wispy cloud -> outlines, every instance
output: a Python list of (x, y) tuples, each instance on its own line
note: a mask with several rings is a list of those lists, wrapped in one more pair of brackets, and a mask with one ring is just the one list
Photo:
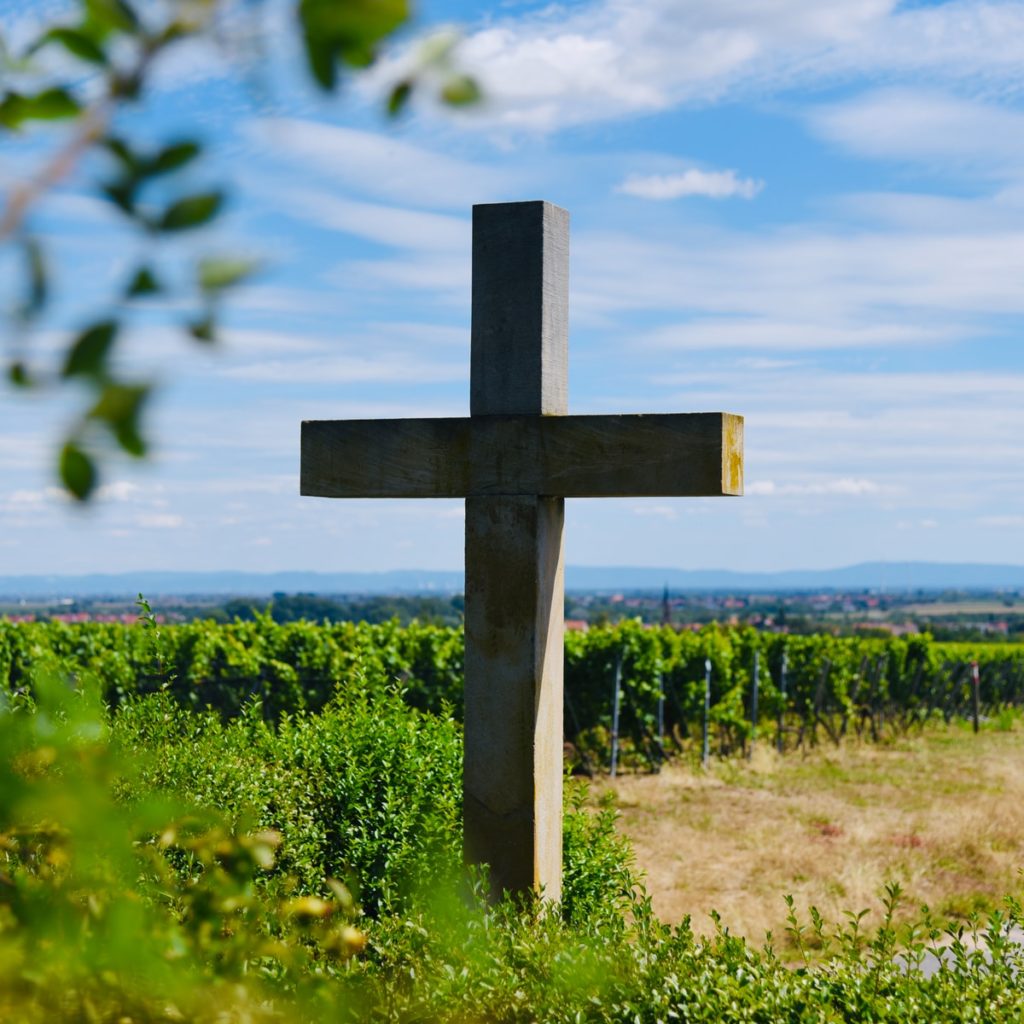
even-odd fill
[(718, 199), (733, 198), (753, 199), (763, 188), (763, 182), (749, 178), (738, 178), (735, 170), (715, 171), (705, 171), (693, 168), (677, 174), (663, 175), (650, 175), (630, 174), (617, 188), (617, 192), (649, 200), (667, 200), (696, 196)]
[(430, 358), (411, 358), (408, 354), (389, 353), (378, 356), (342, 355), (300, 360), (293, 359), (258, 362), (221, 370), (223, 377), (240, 380), (292, 383), (351, 383), (388, 382), (396, 384), (423, 384), (468, 379), (469, 369), (465, 363), (448, 363)]
[(681, 104), (705, 104), (755, 89), (760, 93), (790, 89), (795, 85), (861, 79), (872, 75), (905, 76), (937, 82), (970, 82), (976, 85), (1019, 84), (1019, 70), (1024, 62), (1024, 10), (1019, 3), (957, 0), (936, 5), (906, 6), (891, 0), (776, 0), (756, 5), (728, 0), (711, 4), (695, 0), (594, 0), (588, 3), (549, 6), (525, 17), (501, 19), (470, 35), (460, 49), (464, 60), (482, 79), (494, 102), (475, 116), (480, 123), (547, 132), (566, 126), (665, 110)]
[[(658, 328), (644, 336), (644, 341), (653, 347), (683, 351), (735, 349), (773, 351), (822, 351), (838, 349), (889, 348), (894, 346), (932, 344), (962, 336), (966, 328), (953, 325), (923, 325), (887, 323), (863, 324), (838, 324), (825, 321), (797, 322), (784, 319), (744, 319), (724, 317), (715, 319), (697, 319), (690, 322)], [(768, 363), (767, 368), (778, 364)]]
[(279, 200), (294, 216), (317, 226), (341, 231), (372, 242), (419, 251), (442, 251), (464, 253), (469, 250), (471, 238), (469, 218), (413, 210), (396, 206), (354, 201), (317, 189), (304, 189), (284, 193)]
[(834, 495), (846, 497), (878, 494), (885, 488), (874, 480), (855, 478), (842, 478), (830, 480), (820, 480), (801, 483), (777, 483), (772, 480), (759, 480), (748, 485), (745, 489), (746, 494), (754, 496)]
[(136, 518), (135, 523), (140, 527), (150, 529), (176, 529), (182, 527), (185, 521), (181, 515), (170, 513), (143, 513)]
[[(369, 132), (308, 119), (255, 119), (243, 127), (243, 133), (258, 143), (270, 159), (302, 165), (304, 171), (314, 171), (323, 179), (365, 195), (385, 199), (388, 203), (465, 210), (470, 204), (514, 197), (523, 185), (521, 177), (494, 164), (464, 159), (403, 139), (395, 132)], [(347, 217), (355, 217), (355, 211), (349, 209)]]
[(1024, 530), (1024, 514), (1017, 515), (997, 515), (980, 517), (978, 521), (981, 526), (1000, 529), (1019, 529)]
[(813, 108), (808, 115), (809, 124), (819, 136), (855, 154), (872, 158), (929, 163), (945, 173), (967, 169), (983, 178), (1024, 179), (1024, 113), (988, 102), (962, 98), (931, 90), (891, 88), (871, 91), (843, 102)]

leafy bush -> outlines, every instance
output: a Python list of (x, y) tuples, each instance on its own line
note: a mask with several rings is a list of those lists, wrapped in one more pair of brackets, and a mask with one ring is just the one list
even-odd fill
[[(390, 1021), (625, 1022), (964, 1022), (1019, 1020), (1024, 1012), (1024, 947), (1008, 936), (1024, 924), (1020, 906), (1011, 898), (1004, 913), (945, 933), (926, 911), (919, 925), (896, 932), (897, 889), (889, 888), (882, 927), (864, 934), (859, 915), (830, 928), (813, 909), (806, 924), (791, 913), (790, 937), (802, 962), (789, 966), (768, 943), (757, 949), (720, 927), (709, 940), (660, 924), (634, 883), (626, 847), (614, 835), (611, 809), (589, 814), (578, 792), (570, 797), (566, 823), (566, 900), (561, 914), (534, 900), (488, 905), (481, 888), (451, 885), (459, 844), (457, 826), (445, 837), (441, 824), (457, 820), (458, 730), (451, 722), (406, 709), (399, 697), (340, 693), (321, 715), (286, 716), (276, 729), (250, 708), (233, 722), (184, 710), (164, 693), (128, 704), (108, 723), (89, 687), (74, 690), (45, 674), (34, 683), (35, 700), (23, 694), (0, 710), (0, 1019), (32, 1024), (57, 1021), (136, 1022)], [(356, 917), (347, 889), (326, 873), (358, 861), (376, 918)], [(425, 870), (432, 883), (408, 890), (375, 871), (413, 882)], [(934, 977), (920, 970), (931, 956)], [(364, 816), (353, 827), (343, 814)]]
[[(365, 912), (375, 916), (396, 911), (439, 890), (457, 888), (462, 871), (462, 731), (452, 718), (426, 714), (406, 706), (398, 689), (370, 694), (357, 681), (343, 688), (321, 712), (286, 715), (277, 724), (265, 722), (255, 701), (237, 718), (226, 723), (213, 713), (197, 714), (182, 708), (165, 693), (127, 704), (113, 717), (113, 737), (122, 756), (141, 765), (124, 794), (130, 799), (153, 792), (176, 794), (198, 807), (279, 832), (284, 838), (277, 857), (277, 872), (296, 879), (305, 893), (322, 893), (326, 878), (352, 878)], [(608, 807), (595, 816), (585, 808), (586, 789), (576, 782), (569, 787), (565, 818), (565, 913), (574, 920), (623, 912), (636, 882), (628, 846), (615, 832), (613, 811)]]
[[(316, 966), (342, 961), (362, 949), (366, 937), (351, 924), (352, 899), (340, 883), (334, 883), (330, 898), (313, 903), (283, 890), (272, 896), (257, 881), (273, 866), (280, 836), (273, 832), (247, 832), (212, 812), (198, 812), (176, 796), (146, 792), (134, 776), (134, 767), (111, 742), (101, 707), (89, 688), (70, 691), (56, 675), (41, 672), (36, 678), (37, 707), (24, 700), (0, 707), (0, 1020), (16, 1022), (191, 1020), (279, 1020), (278, 1003), (296, 1006), (317, 1002), (320, 977)], [(129, 787), (136, 795), (129, 801), (115, 799), (114, 792)]]
[(141, 765), (128, 797), (155, 791), (180, 794), (198, 807), (217, 810), (234, 820), (250, 820), (260, 829), (276, 829), (285, 838), (278, 854), (278, 871), (296, 878), (305, 893), (320, 893), (328, 877), (360, 879), (362, 906), (376, 915), (416, 889), (452, 883), (461, 862), (461, 735), (454, 721), (408, 709), (397, 690), (369, 695), (357, 683), (342, 690), (319, 714), (284, 715), (277, 724), (264, 721), (258, 701), (250, 704), (239, 717), (225, 723), (216, 713), (191, 713), (163, 694), (125, 705), (113, 719), (113, 736), (124, 757), (139, 757)]

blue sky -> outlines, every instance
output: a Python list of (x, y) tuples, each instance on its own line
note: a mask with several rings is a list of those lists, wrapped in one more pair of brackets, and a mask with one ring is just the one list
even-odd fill
[[(235, 200), (217, 232), (187, 244), (262, 257), (266, 270), (229, 303), (223, 346), (206, 352), (180, 337), (181, 309), (166, 301), (137, 316), (123, 357), (131, 370), (153, 372), (162, 383), (150, 414), (155, 456), (145, 464), (113, 461), (93, 509), (75, 510), (53, 489), (50, 455), (68, 414), (60, 399), (0, 395), (0, 573), (119, 571), (148, 568), (369, 570), (462, 565), (461, 502), (335, 501), (298, 497), (299, 422), (303, 419), (467, 414), (471, 204), (544, 197), (571, 211), (570, 410), (579, 413), (731, 410), (746, 415), (747, 494), (743, 499), (569, 501), (565, 551), (569, 564), (768, 569), (835, 566), (870, 559), (1024, 562), (1024, 2), (897, 3), (880, 0), (596, 0), (550, 5), (511, 2), (490, 5), (424, 2), (416, 28), (371, 74), (327, 100), (300, 79), (285, 7), (267, 3), (268, 54), (253, 67), (211, 51), (186, 54), (161, 69), (155, 93), (130, 122), (141, 133), (204, 135), (215, 154), (195, 183), (232, 182)], [(60, 306), (34, 343), (37, 361), (53, 359), (59, 331), (100, 308), (140, 248), (89, 191), (98, 163), (58, 190), (34, 215), (59, 257)], [(461, 116), (421, 101), (396, 125), (380, 116), (381, 97), (415, 50), (414, 36), (455, 22), (463, 33), (457, 59), (480, 77), (488, 102)], [(46, 157), (47, 136), (0, 141), (0, 186), (4, 191)], [(0, 0), (0, 25), (16, 39), (44, 6)], [(188, 253), (184, 244), (161, 257), (171, 268)]]

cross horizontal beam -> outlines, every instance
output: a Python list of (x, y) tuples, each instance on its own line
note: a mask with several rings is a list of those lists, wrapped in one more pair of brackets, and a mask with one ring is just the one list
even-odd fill
[(306, 421), (302, 423), (301, 495), (327, 497), (422, 498), (531, 495), (570, 497), (649, 497), (742, 495), (743, 489), (743, 418), (729, 413), (562, 416), (511, 415), (385, 420)]

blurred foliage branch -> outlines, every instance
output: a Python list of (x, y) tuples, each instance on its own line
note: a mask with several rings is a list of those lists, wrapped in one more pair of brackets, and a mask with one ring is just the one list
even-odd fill
[[(176, 0), (144, 5), (136, 0), (77, 0), (73, 13), (45, 26), (15, 54), (0, 36), (0, 133), (19, 133), (48, 123), (62, 138), (30, 179), (7, 190), (0, 216), (0, 247), (17, 250), (23, 269), (23, 295), (9, 315), (9, 345), (4, 359), (9, 385), (21, 389), (75, 389), (79, 410), (60, 444), (57, 466), (62, 485), (75, 500), (88, 501), (100, 479), (100, 460), (112, 447), (140, 459), (149, 448), (142, 418), (152, 392), (152, 381), (131, 379), (116, 368), (116, 355), (128, 315), (141, 301), (170, 292), (169, 278), (155, 265), (161, 241), (209, 227), (221, 217), (230, 196), (223, 187), (186, 190), (180, 172), (201, 165), (205, 145), (197, 138), (168, 138), (157, 146), (147, 145), (121, 131), (119, 114), (130, 107), (144, 107), (152, 88), (153, 69), (170, 55), (199, 40), (223, 41), (235, 29), (244, 34), (253, 27), (263, 5), (232, 0)], [(110, 169), (95, 189), (142, 240), (144, 252), (105, 307), (62, 345), (60, 365), (47, 372), (30, 359), (30, 337), (54, 302), (50, 256), (43, 237), (32, 226), (33, 211), (43, 197), (73, 175), (93, 152), (103, 155)], [(294, 0), (293, 20), (309, 75), (322, 91), (336, 92), (345, 73), (366, 69), (413, 17), (409, 0)], [(183, 326), (188, 336), (202, 345), (216, 341), (219, 310), (224, 294), (259, 270), (254, 260), (208, 253), (196, 259), (182, 302), (189, 311)], [(476, 83), (456, 69), (451, 57), (453, 37), (445, 34), (426, 41), (414, 66), (383, 98), (389, 117), (402, 113), (415, 89), (429, 85), (448, 106), (464, 106), (479, 99)]]

